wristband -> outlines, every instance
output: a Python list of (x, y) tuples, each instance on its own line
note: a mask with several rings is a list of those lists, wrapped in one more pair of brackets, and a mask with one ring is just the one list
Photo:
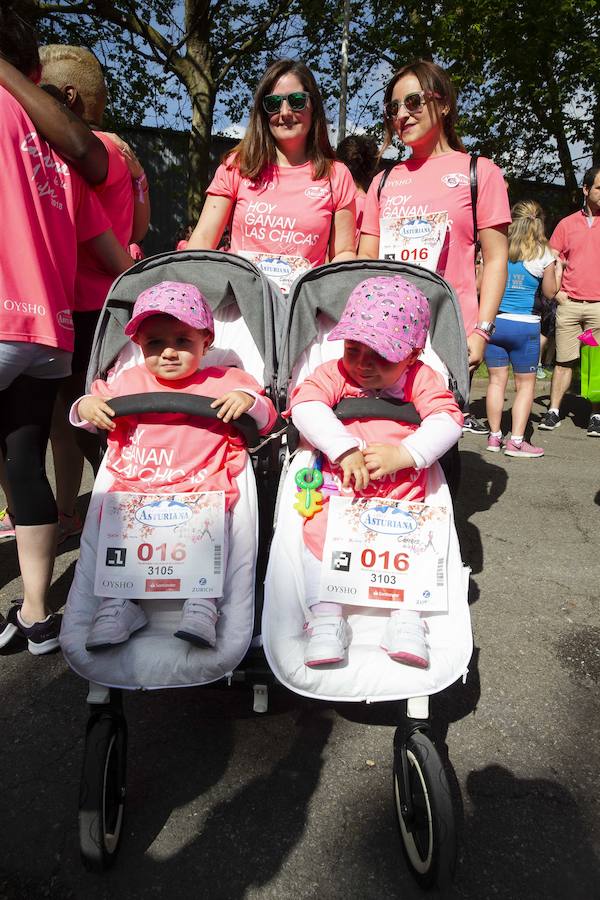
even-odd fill
[(132, 179), (136, 190), (138, 202), (144, 203), (144, 195), (149, 189), (147, 178), (145, 172), (142, 172), (142, 174), (136, 178)]
[(475, 328), (473, 332), (484, 338), (484, 339), (488, 344), (490, 342), (491, 336), (488, 332), (480, 328)]

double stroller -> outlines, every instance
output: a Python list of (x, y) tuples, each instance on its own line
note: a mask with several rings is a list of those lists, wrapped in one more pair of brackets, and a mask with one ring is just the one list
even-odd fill
[[(296, 492), (295, 473), (312, 464), (311, 450), (298, 450), (292, 428), (279, 428), (270, 438), (260, 440), (244, 416), (238, 422), (250, 449), (245, 471), (237, 478), (241, 497), (233, 508), (230, 542), (216, 648), (199, 649), (173, 637), (182, 603), (167, 596), (142, 602), (150, 624), (124, 644), (94, 654), (85, 650), (86, 637), (99, 600), (93, 593), (101, 507), (111, 477), (102, 465), (95, 483), (81, 541), (81, 552), (65, 611), (60, 644), (70, 666), (90, 683), (88, 720), (79, 807), (80, 848), (84, 865), (97, 871), (111, 866), (118, 852), (123, 830), (127, 733), (122, 701), (123, 691), (245, 682), (253, 687), (255, 712), (267, 710), (269, 684), (274, 678), (290, 690), (315, 700), (396, 703), (399, 723), (394, 740), (393, 795), (403, 849), (411, 871), (423, 888), (443, 883), (452, 877), (456, 851), (453, 810), (443, 765), (429, 737), (429, 696), (447, 687), (466, 672), (472, 649), (467, 593), (469, 572), (462, 566), (456, 533), (451, 523), (448, 559), (448, 613), (429, 615), (430, 666), (425, 671), (397, 665), (378, 649), (382, 611), (359, 607), (348, 617), (353, 636), (347, 664), (316, 669), (304, 666), (304, 621), (301, 518), (293, 508)], [(341, 346), (324, 340), (340, 315), (352, 288), (373, 275), (398, 274), (415, 283), (429, 299), (431, 310), (431, 344), (425, 351), (426, 362), (446, 373), (458, 397), (467, 397), (466, 343), (455, 293), (439, 276), (415, 267), (382, 261), (331, 264), (301, 275), (285, 299), (250, 262), (233, 255), (207, 251), (186, 251), (143, 260), (115, 281), (107, 300), (96, 333), (88, 381), (135, 361), (135, 349), (122, 332), (139, 292), (163, 280), (195, 283), (209, 301), (215, 318), (215, 339), (205, 364), (241, 366), (262, 383), (281, 412), (286, 408), (290, 390), (323, 360), (341, 356)], [(390, 408), (384, 401), (372, 401), (385, 409), (338, 411), (340, 417), (394, 416), (404, 421), (417, 421), (415, 408)], [(438, 464), (429, 470), (427, 504), (452, 507), (448, 489)], [(139, 397), (110, 401), (118, 416), (141, 411)], [(196, 414), (215, 417), (207, 404), (200, 404)]]

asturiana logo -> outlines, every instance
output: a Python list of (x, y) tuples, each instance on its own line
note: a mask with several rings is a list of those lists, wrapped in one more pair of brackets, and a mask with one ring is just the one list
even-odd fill
[(186, 504), (173, 500), (167, 499), (153, 502), (142, 507), (136, 511), (135, 516), (136, 520), (142, 524), (157, 527), (171, 527), (181, 525), (189, 521), (192, 516), (192, 511)]
[(327, 187), (311, 186), (306, 188), (304, 192), (305, 196), (311, 199), (321, 199), (325, 197), (329, 194), (329, 190)]
[(441, 177), (443, 183), (449, 188), (454, 188), (460, 185), (466, 185), (470, 182), (467, 176), (461, 173), (449, 173)]
[(411, 514), (394, 506), (384, 506), (370, 507), (362, 513), (360, 517), (361, 524), (369, 530), (384, 534), (407, 534), (417, 529), (417, 523)]
[(72, 317), (70, 309), (65, 309), (58, 312), (56, 317), (59, 325), (63, 328), (70, 330), (74, 330)]
[(430, 222), (424, 219), (415, 219), (405, 223), (400, 230), (402, 236), (410, 239), (427, 237), (432, 231), (432, 226)]

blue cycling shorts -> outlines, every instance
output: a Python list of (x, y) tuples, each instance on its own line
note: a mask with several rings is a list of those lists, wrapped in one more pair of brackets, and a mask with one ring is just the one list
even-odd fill
[(515, 373), (520, 374), (527, 374), (536, 372), (539, 360), (540, 344), (540, 322), (535, 322), (512, 320), (500, 316), (496, 318), (496, 329), (491, 340), (487, 345), (485, 353), (485, 362), (489, 368), (506, 367), (511, 364)]

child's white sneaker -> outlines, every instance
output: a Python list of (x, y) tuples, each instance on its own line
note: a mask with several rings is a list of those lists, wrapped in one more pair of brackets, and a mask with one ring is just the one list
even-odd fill
[(148, 620), (141, 606), (128, 599), (116, 598), (105, 598), (101, 602), (95, 615), (86, 642), (86, 650), (91, 651), (113, 646), (127, 641), (132, 634), (146, 625)]
[(216, 643), (216, 624), (218, 620), (216, 605), (210, 598), (189, 598), (184, 604), (182, 618), (178, 629), (174, 635), (199, 647), (214, 647)]
[(414, 667), (425, 668), (429, 666), (430, 658), (425, 636), (426, 632), (426, 626), (425, 622), (416, 611), (401, 611), (390, 616), (382, 639), (381, 646), (392, 659)]
[(349, 630), (346, 620), (340, 616), (316, 616), (308, 629), (309, 638), (305, 651), (305, 664), (310, 667), (317, 667), (323, 665), (342, 662), (346, 659), (347, 649), (349, 642)]

